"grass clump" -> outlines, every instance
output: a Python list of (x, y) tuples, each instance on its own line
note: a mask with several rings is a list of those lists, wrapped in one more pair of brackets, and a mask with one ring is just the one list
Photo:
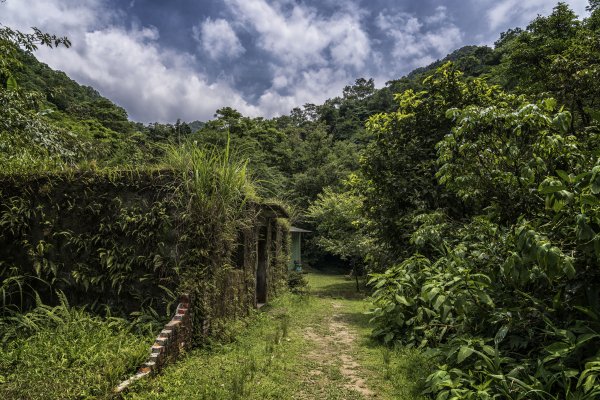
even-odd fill
[(257, 198), (255, 188), (248, 174), (247, 162), (232, 155), (228, 142), (225, 149), (200, 147), (194, 142), (178, 145), (170, 145), (165, 148), (164, 164), (181, 173), (184, 191), (191, 196), (192, 205), (199, 210), (212, 210), (214, 214), (229, 217), (230, 222), (240, 215), (247, 200)]
[(110, 398), (114, 387), (131, 373), (146, 358), (152, 335), (148, 334), (135, 333), (131, 324), (122, 319), (110, 317), (106, 318), (91, 315), (83, 309), (70, 307), (62, 295), (61, 304), (55, 307), (40, 304), (33, 310), (25, 314), (15, 314), (0, 320), (0, 331), (2, 335), (3, 344), (0, 348), (0, 399), (57, 399)]

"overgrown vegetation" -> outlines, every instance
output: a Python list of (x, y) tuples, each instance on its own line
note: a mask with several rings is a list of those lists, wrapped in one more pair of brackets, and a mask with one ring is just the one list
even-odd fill
[[(600, 263), (600, 7), (592, 0), (585, 19), (577, 18), (565, 3), (558, 3), (550, 16), (539, 16), (525, 28), (504, 32), (493, 48), (468, 46), (435, 63), (376, 89), (373, 80), (358, 79), (339, 96), (320, 105), (307, 104), (278, 119), (249, 118), (228, 107), (217, 110), (214, 120), (199, 124), (136, 124), (128, 121), (125, 111), (97, 94), (40, 64), (18, 47), (31, 51), (36, 44), (69, 45), (68, 41), (35, 31), (31, 37), (3, 28), (0, 32), (0, 168), (18, 192), (1, 187), (0, 238), (4, 260), (0, 267), (2, 303), (4, 315), (13, 315), (16, 306), (33, 308), (37, 292), (55, 301), (54, 289), (62, 289), (74, 300), (123, 291), (139, 303), (166, 308), (178, 290), (194, 289), (206, 314), (232, 305), (211, 303), (204, 295), (220, 289), (206, 283), (235, 271), (231, 257), (259, 198), (276, 197), (292, 204), (296, 220), (319, 233), (305, 260), (313, 261), (332, 254), (358, 271), (365, 267), (372, 275), (374, 336), (389, 345), (433, 350), (438, 367), (425, 381), (425, 394), (438, 399), (592, 399), (600, 396), (600, 296), (598, 267)], [(241, 396), (256, 369), (252, 366), (231, 374), (231, 390)], [(90, 190), (82, 198), (56, 188), (62, 182), (85, 179)], [(103, 227), (93, 234), (78, 235), (62, 212), (83, 225)], [(124, 185), (142, 200), (137, 204), (128, 197), (113, 201), (111, 191)], [(392, 350), (382, 353), (388, 377), (397, 356)], [(289, 279), (293, 288), (302, 287), (299, 275)], [(161, 196), (143, 201), (147, 188)], [(18, 260), (26, 260), (31, 269), (20, 269)], [(143, 282), (161, 282), (150, 291)], [(30, 195), (45, 205), (34, 208)], [(26, 174), (43, 172), (49, 175), (34, 178)], [(186, 251), (192, 242), (202, 250)], [(231, 157), (230, 147), (236, 148), (239, 157)], [(118, 165), (122, 171), (101, 169)], [(150, 319), (150, 311), (138, 315)]]
[[(192, 351), (185, 360), (166, 371), (154, 380), (140, 381), (126, 395), (126, 399), (169, 399), (188, 398), (217, 400), (242, 399), (296, 399), (357, 400), (365, 398), (349, 385), (351, 380), (341, 373), (342, 355), (350, 356), (360, 362), (360, 375), (377, 393), (381, 399), (419, 400), (419, 384), (410, 371), (416, 371), (415, 365), (427, 369), (426, 360), (415, 350), (388, 351), (393, 355), (386, 364), (382, 355), (382, 346), (369, 339), (368, 317), (364, 313), (367, 305), (355, 290), (353, 280), (346, 280), (339, 272), (329, 275), (318, 272), (305, 274), (312, 292), (304, 295), (284, 294), (242, 323), (238, 321), (227, 325), (233, 340), (228, 343), (214, 343), (209, 347)], [(340, 342), (326, 354), (320, 354), (314, 342), (316, 335), (326, 341), (338, 332), (327, 324), (337, 318), (349, 327), (357, 337), (350, 345)], [(386, 366), (389, 372), (387, 378), (380, 373)]]
[(70, 307), (64, 295), (60, 295), (60, 304), (54, 307), (47, 306), (38, 301), (37, 307), (26, 313), (13, 313), (0, 321), (2, 345), (0, 349), (0, 397), (7, 399), (103, 398), (111, 398), (114, 387), (146, 358), (150, 342), (149, 336), (154, 330), (152, 325), (142, 324), (133, 325), (125, 320), (109, 316), (105, 318), (94, 316), (80, 308)]
[[(439, 366), (427, 379), (425, 392), (438, 399), (551, 399), (591, 399), (599, 397), (600, 293), (597, 287), (600, 256), (600, 176), (597, 105), (594, 91), (599, 82), (585, 79), (595, 73), (600, 35), (596, 21), (600, 15), (592, 4), (592, 17), (581, 22), (565, 4), (559, 4), (549, 17), (538, 17), (526, 29), (508, 33), (497, 44), (498, 63), (482, 78), (468, 78), (449, 62), (423, 80), (422, 91), (408, 90), (397, 95), (398, 110), (372, 116), (366, 125), (373, 138), (364, 154), (360, 175), (353, 188), (361, 188), (364, 196), (363, 215), (373, 224), (370, 234), (381, 241), (394, 266), (371, 262), (375, 335), (387, 343), (434, 349)], [(382, 249), (368, 249), (362, 254), (365, 261)], [(347, 230), (354, 237), (361, 237), (361, 230)]]

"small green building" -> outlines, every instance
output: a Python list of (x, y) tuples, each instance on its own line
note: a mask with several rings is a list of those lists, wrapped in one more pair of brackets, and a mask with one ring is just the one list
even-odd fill
[(302, 235), (304, 233), (310, 233), (311, 231), (291, 226), (290, 230), (291, 236), (291, 256), (289, 266), (289, 270), (294, 270), (301, 271), (302, 269), (301, 249)]

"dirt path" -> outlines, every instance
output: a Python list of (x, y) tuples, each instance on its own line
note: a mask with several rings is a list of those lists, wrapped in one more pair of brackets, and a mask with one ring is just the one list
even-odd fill
[(314, 323), (303, 329), (303, 335), (307, 343), (308, 352), (304, 356), (304, 363), (308, 371), (297, 399), (376, 399), (381, 398), (368, 384), (367, 377), (370, 373), (361, 365), (361, 361), (358, 356), (361, 350), (361, 336), (357, 329), (351, 322), (356, 323), (356, 317), (362, 317), (360, 307), (364, 302), (360, 293), (356, 293), (351, 284), (346, 284), (342, 277), (337, 276), (337, 282), (318, 275), (313, 275), (311, 281), (312, 292), (314, 301), (320, 304), (312, 306), (320, 311), (321, 317)]
[[(396, 352), (389, 362), (389, 350), (369, 338), (372, 328), (366, 313), (371, 305), (362, 293), (357, 293), (354, 282), (339, 274), (313, 271), (307, 275), (312, 293), (307, 296), (287, 294), (275, 299), (254, 316), (247, 326), (240, 322), (229, 324), (230, 332), (236, 332), (236, 339), (232, 342), (195, 350), (186, 358), (167, 368), (157, 377), (140, 383), (125, 397), (130, 400), (166, 399), (253, 400), (421, 400), (417, 383), (422, 362), (417, 353), (408, 350)], [(383, 354), (388, 354), (388, 364), (384, 360)]]

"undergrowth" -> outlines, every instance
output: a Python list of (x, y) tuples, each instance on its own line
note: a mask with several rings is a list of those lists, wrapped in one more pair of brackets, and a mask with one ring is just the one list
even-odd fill
[(60, 305), (53, 307), (40, 304), (30, 312), (23, 314), (15, 313), (0, 320), (3, 344), (0, 348), (0, 399), (61, 399), (110, 398), (114, 387), (129, 374), (146, 358), (152, 336), (153, 324), (134, 326), (125, 320), (109, 316), (105, 318), (91, 315), (83, 308), (70, 307), (64, 295), (60, 295)]
[(303, 305), (303, 301), (292, 295), (284, 295), (276, 300), (267, 312), (254, 311), (247, 319), (229, 322), (226, 330), (229, 334), (225, 341), (208, 341), (203, 348), (195, 350), (185, 359), (164, 371), (162, 375), (155, 379), (138, 381), (125, 396), (126, 399), (178, 399), (182, 398), (216, 400), (271, 399), (290, 398), (294, 388), (290, 383), (290, 367), (294, 360), (289, 355), (299, 343), (290, 343), (290, 333), (291, 315), (297, 313)]

